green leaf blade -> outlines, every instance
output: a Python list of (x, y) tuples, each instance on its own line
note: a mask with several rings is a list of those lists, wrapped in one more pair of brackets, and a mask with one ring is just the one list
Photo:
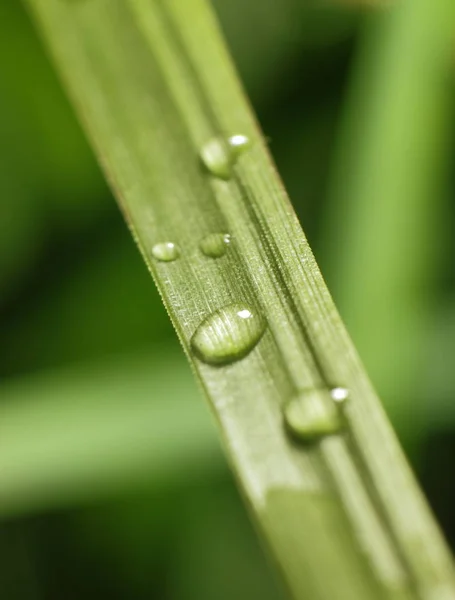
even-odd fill
[[(333, 600), (333, 586), (327, 584), (327, 573), (356, 572), (355, 578), (336, 578), (340, 598), (433, 598), (438, 589), (455, 590), (451, 560), (404, 459), (395, 438), (334, 307), (304, 235), (274, 169), (261, 134), (248, 107), (210, 11), (203, 0), (156, 2), (141, 0), (96, 0), (76, 3), (57, 0), (29, 0), (133, 234), (158, 287), (192, 366), (205, 390), (220, 427), (229, 456), (251, 510), (285, 576), (286, 582), (295, 598), (302, 598), (305, 591), (319, 600)], [(202, 322), (224, 306), (244, 302), (265, 316), (268, 326), (258, 345), (243, 359), (220, 368), (198, 360), (191, 351), (191, 338)], [(348, 435), (324, 440), (312, 449), (296, 445), (285, 432), (282, 410), (285, 403), (302, 389), (341, 386), (351, 390), (346, 412)], [(250, 148), (237, 157), (230, 180), (213, 177), (201, 166), (200, 150), (210, 139), (242, 134), (250, 140)], [(342, 551), (333, 555), (323, 543), (315, 580), (296, 568), (288, 569), (292, 557), (305, 564), (314, 541), (305, 538), (305, 523), (312, 519), (307, 503), (294, 500), (317, 495), (331, 499), (317, 509), (322, 539), (337, 538)], [(200, 240), (215, 232), (227, 232), (233, 237), (228, 252), (219, 260), (208, 259), (199, 251)], [(154, 261), (153, 252), (156, 243), (177, 243), (181, 251), (179, 259), (171, 262)], [(340, 524), (331, 507), (333, 503), (349, 524), (349, 537), (336, 530)], [(287, 490), (278, 504), (269, 500), (280, 490)], [(284, 520), (287, 543), (279, 542)]]

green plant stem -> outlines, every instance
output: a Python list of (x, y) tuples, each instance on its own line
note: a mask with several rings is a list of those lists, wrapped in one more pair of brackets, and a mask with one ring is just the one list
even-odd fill
[[(455, 592), (451, 559), (333, 305), (303, 233), (279, 181), (220, 38), (218, 28), (205, 1), (98, 0), (94, 1), (28, 0), (146, 262), (158, 286), (184, 348), (204, 388), (220, 427), (227, 452), (251, 511), (293, 597), (318, 599), (417, 598), (428, 600)], [(265, 315), (269, 327), (255, 349), (244, 359), (222, 367), (208, 365), (193, 356), (189, 342), (203, 320), (228, 303), (244, 301)], [(352, 396), (346, 411), (348, 435), (328, 437), (312, 448), (294, 444), (283, 427), (282, 405), (302, 388), (347, 385)], [(199, 151), (211, 138), (238, 133), (248, 136), (252, 147), (238, 158), (233, 177), (226, 182), (211, 176), (200, 167)], [(229, 231), (234, 242), (222, 263), (207, 259), (199, 252), (200, 239), (215, 231)], [(153, 246), (166, 240), (180, 244), (181, 257), (170, 264), (153, 260)]]

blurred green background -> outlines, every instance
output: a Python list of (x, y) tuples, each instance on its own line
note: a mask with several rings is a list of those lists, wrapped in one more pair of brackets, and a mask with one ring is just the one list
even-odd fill
[[(155, 598), (172, 600), (277, 599), (282, 597), (260, 549), (220, 451), (212, 422), (174, 335), (163, 307), (24, 9), (17, 0), (2, 0), (0, 7), (0, 323), (2, 338), (0, 405), (0, 589), (8, 600), (93, 598), (114, 600)], [(215, 0), (215, 7), (238, 67), (290, 195), (331, 290), (412, 463), (450, 542), (455, 543), (453, 464), (455, 449), (455, 371), (453, 364), (455, 338), (454, 215), (454, 139), (455, 11), (447, 0), (401, 2), (395, 10), (380, 8), (380, 2), (279, 0)]]

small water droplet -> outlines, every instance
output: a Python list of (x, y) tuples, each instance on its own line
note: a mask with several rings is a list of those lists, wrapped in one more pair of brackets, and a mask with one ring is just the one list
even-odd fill
[(316, 389), (304, 391), (295, 396), (284, 408), (284, 417), (286, 425), (293, 436), (304, 442), (313, 442), (328, 435), (332, 435), (340, 432), (343, 427), (343, 421), (341, 413), (337, 406), (333, 401), (332, 393), (325, 389)]
[(228, 138), (228, 143), (231, 149), (235, 154), (239, 154), (245, 150), (250, 146), (250, 139), (246, 136), (242, 134), (237, 134)]
[(191, 340), (192, 349), (201, 360), (212, 365), (223, 365), (239, 360), (251, 352), (262, 336), (266, 327), (266, 320), (258, 311), (243, 303), (235, 303), (226, 306), (212, 314), (199, 325)]
[(232, 168), (239, 154), (240, 154), (251, 145), (248, 137), (242, 134), (235, 134), (226, 139), (220, 138), (214, 138), (205, 143), (200, 152), (200, 157), (207, 170), (213, 175), (219, 178), (226, 180), (230, 179), (232, 175)]
[(178, 245), (172, 242), (163, 242), (157, 244), (153, 246), (152, 250), (152, 254), (155, 259), (162, 262), (170, 262), (176, 260), (180, 255), (180, 249)]
[(224, 233), (213, 233), (205, 237), (201, 242), (199, 247), (203, 254), (209, 257), (214, 258), (218, 258), (224, 255), (231, 240), (230, 234)]
[(227, 180), (231, 177), (232, 171), (232, 156), (229, 145), (223, 140), (218, 138), (214, 138), (206, 143), (202, 148), (200, 152), (200, 157), (207, 170), (213, 175), (219, 178)]

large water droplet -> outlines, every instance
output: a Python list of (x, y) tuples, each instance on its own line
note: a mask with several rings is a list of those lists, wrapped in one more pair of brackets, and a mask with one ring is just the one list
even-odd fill
[(195, 332), (191, 340), (192, 349), (201, 360), (211, 365), (221, 365), (230, 363), (245, 357), (256, 345), (265, 331), (266, 325), (266, 320), (258, 311), (243, 303), (235, 303), (226, 306), (212, 314), (202, 322)]
[(226, 233), (213, 233), (205, 237), (201, 242), (199, 247), (202, 253), (207, 256), (213, 258), (218, 258), (224, 255), (231, 240), (231, 236)]
[(153, 246), (152, 250), (152, 254), (155, 259), (162, 262), (170, 262), (176, 260), (180, 255), (180, 249), (178, 245), (172, 242), (163, 242), (157, 244)]
[[(341, 390), (348, 391), (343, 388), (335, 388), (331, 390), (315, 388), (301, 392), (294, 397), (284, 408), (284, 417), (286, 425), (293, 436), (304, 442), (313, 442), (328, 435), (332, 435), (340, 432), (344, 426), (343, 417), (338, 406), (334, 401), (341, 402), (341, 399), (336, 399), (332, 393), (335, 390)], [(346, 395), (343, 400), (348, 396)]]

